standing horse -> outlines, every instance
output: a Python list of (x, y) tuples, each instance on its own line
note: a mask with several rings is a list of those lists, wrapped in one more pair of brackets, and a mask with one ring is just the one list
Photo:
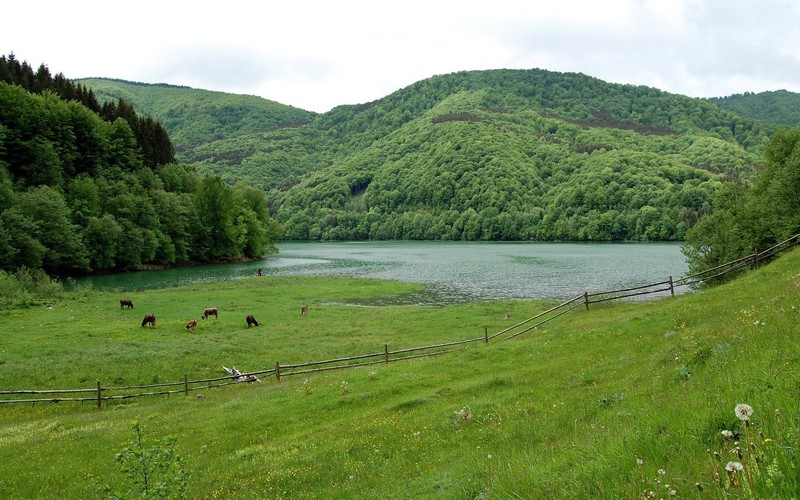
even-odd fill
[(301, 315), (304, 316), (308, 315), (308, 306), (304, 304), (301, 308)]
[(123, 299), (121, 300), (120, 301), (120, 305), (121, 309), (126, 307), (131, 308), (133, 308), (134, 307), (131, 299)]
[(200, 317), (204, 320), (213, 315), (214, 317), (218, 319), (218, 309), (215, 307), (211, 308), (206, 308), (203, 313), (204, 314)]
[(156, 318), (154, 314), (150, 313), (149, 313), (144, 316), (144, 317), (142, 321), (141, 326), (144, 327), (148, 324), (150, 324), (150, 326), (154, 328), (156, 325)]

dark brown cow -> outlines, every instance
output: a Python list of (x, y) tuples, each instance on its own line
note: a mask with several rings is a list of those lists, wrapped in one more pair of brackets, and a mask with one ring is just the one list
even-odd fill
[(304, 315), (308, 315), (308, 306), (304, 304), (301, 308), (301, 315), (306, 316)]
[(141, 326), (144, 327), (148, 324), (152, 327), (156, 327), (156, 318), (154, 314), (150, 313), (149, 313), (144, 316), (144, 317), (142, 321)]
[(204, 314), (200, 317), (204, 320), (213, 315), (214, 317), (218, 319), (218, 309), (215, 307), (211, 308), (206, 308), (203, 313)]
[(254, 317), (253, 315), (249, 315), (246, 317), (247, 327), (250, 328), (252, 324), (254, 326), (259, 326), (259, 325), (257, 321)]
[(195, 319), (191, 319), (187, 324), (185, 328), (187, 330), (191, 330), (193, 333), (196, 329), (197, 325), (197, 321)]
[(134, 307), (131, 299), (123, 299), (121, 300), (120, 301), (120, 305), (121, 309), (126, 307), (131, 308), (133, 308)]

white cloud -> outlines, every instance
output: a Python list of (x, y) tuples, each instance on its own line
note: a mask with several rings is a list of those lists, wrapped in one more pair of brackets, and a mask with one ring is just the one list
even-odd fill
[(429, 76), (462, 70), (536, 67), (550, 70), (580, 72), (612, 82), (654, 86), (667, 91), (705, 97), (784, 88), (800, 92), (800, 29), (800, 10), (785, 0), (613, 0), (601, 2), (589, 0), (531, 1), (495, 0), (491, 2), (410, 0), (392, 5), (359, 0), (271, 2), (230, 1), (189, 3), (146, 0), (121, 3), (92, 0), (78, 5), (55, 1), (15, 2), (4, 7), (4, 17), (18, 22), (6, 22), (0, 33), (0, 53), (13, 53), (32, 64), (46, 63), (53, 72), (62, 72), (69, 78), (99, 76), (257, 95), (321, 113), (336, 105), (369, 102)]

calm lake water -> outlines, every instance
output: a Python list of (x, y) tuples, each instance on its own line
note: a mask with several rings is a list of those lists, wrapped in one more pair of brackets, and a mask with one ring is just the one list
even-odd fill
[(428, 285), (425, 291), (402, 299), (403, 303), (435, 305), (495, 300), (568, 299), (583, 293), (605, 291), (665, 281), (671, 276), (676, 279), (686, 274), (689, 269), (677, 243), (567, 243), (513, 242), (387, 242), (279, 243), (279, 253), (256, 262), (197, 266), (81, 278), (79, 282), (91, 282), (96, 289), (139, 290), (183, 285), (200, 282), (240, 279), (255, 276), (259, 268), (263, 275), (328, 275), (387, 279)]

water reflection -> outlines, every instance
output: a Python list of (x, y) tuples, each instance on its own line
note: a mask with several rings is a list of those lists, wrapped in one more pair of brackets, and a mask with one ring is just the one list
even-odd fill
[(687, 265), (678, 244), (646, 243), (625, 244), (617, 243), (589, 244), (569, 243), (377, 242), (315, 243), (284, 243), (279, 245), (280, 253), (255, 262), (188, 267), (84, 278), (100, 289), (140, 290), (256, 276), (258, 268), (265, 275), (327, 275), (386, 279), (425, 284), (427, 290), (395, 299), (391, 302), (435, 305), (492, 300), (559, 299), (570, 298), (586, 291), (595, 292), (648, 284), (682, 276), (687, 272)]

